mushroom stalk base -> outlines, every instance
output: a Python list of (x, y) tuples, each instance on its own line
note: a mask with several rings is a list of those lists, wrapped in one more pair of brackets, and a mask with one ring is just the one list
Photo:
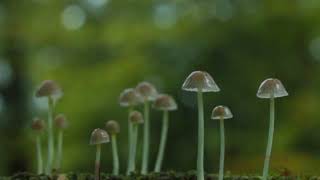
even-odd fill
[(221, 143), (220, 150), (220, 157), (219, 174), (219, 180), (223, 180), (224, 176), (224, 166), (225, 150), (225, 139), (224, 124), (224, 120), (222, 117), (220, 120), (220, 145)]
[(48, 103), (49, 107), (48, 112), (48, 129), (47, 127), (48, 134), (48, 157), (47, 162), (46, 173), (47, 175), (51, 175), (53, 162), (54, 156), (54, 147), (53, 123), (53, 118), (54, 100), (50, 97), (48, 97)]
[(100, 167), (101, 151), (101, 144), (98, 144), (97, 147), (96, 155), (95, 166), (95, 180), (100, 180)]
[(150, 109), (150, 105), (148, 101), (146, 100), (144, 104), (144, 127), (143, 144), (143, 152), (142, 163), (141, 172), (142, 174), (146, 174), (148, 173), (148, 169), (149, 153), (149, 147), (150, 125), (150, 121), (149, 117)]
[(132, 172), (134, 172), (136, 169), (135, 164), (136, 166), (136, 152), (137, 148), (138, 134), (138, 124), (133, 124), (132, 133), (132, 147), (131, 152), (132, 150), (132, 154), (130, 162), (131, 162), (130, 164), (129, 173)]
[(40, 135), (37, 135), (36, 140), (37, 157), (38, 164), (37, 171), (38, 174), (42, 174), (43, 172), (43, 162), (42, 155), (41, 140)]
[(204, 141), (204, 115), (203, 98), (203, 94), (201, 90), (202, 89), (199, 89), (197, 97), (198, 101), (198, 118), (199, 122), (198, 127), (198, 148), (197, 167), (197, 180), (204, 180)]
[(264, 163), (263, 176), (262, 180), (267, 180), (268, 176), (269, 168), (270, 159), (271, 155), (273, 140), (274, 129), (275, 113), (275, 99), (273, 98), (271, 98), (270, 103), (270, 125), (269, 130), (268, 141), (266, 155)]
[(113, 175), (119, 175), (119, 160), (118, 151), (117, 144), (116, 135), (113, 135), (111, 136), (112, 140), (112, 145), (113, 161)]
[(155, 169), (154, 171), (158, 173), (159, 171), (160, 173), (162, 165), (164, 154), (167, 138), (168, 131), (169, 125), (169, 115), (168, 111), (164, 111), (163, 117), (163, 121), (161, 137), (160, 145), (159, 150), (155, 167)]

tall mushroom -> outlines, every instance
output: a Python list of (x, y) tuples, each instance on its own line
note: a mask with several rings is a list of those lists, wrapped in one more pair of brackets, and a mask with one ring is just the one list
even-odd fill
[(136, 88), (137, 92), (140, 94), (144, 101), (144, 125), (143, 144), (142, 162), (141, 173), (143, 174), (147, 174), (148, 172), (149, 153), (150, 133), (150, 115), (149, 117), (150, 111), (150, 101), (154, 101), (157, 95), (158, 94), (156, 89), (151, 83), (147, 82), (142, 82), (138, 84)]
[(225, 106), (218, 106), (213, 109), (211, 119), (220, 121), (220, 156), (219, 175), (219, 180), (223, 180), (224, 176), (224, 166), (225, 148), (225, 139), (224, 124), (224, 120), (233, 118), (233, 116), (229, 108)]
[[(125, 89), (120, 95), (119, 102), (120, 106), (125, 107), (127, 107), (129, 110), (128, 114), (131, 115), (129, 114), (133, 111), (133, 107), (138, 105), (142, 103), (143, 101), (142, 97), (138, 94), (136, 90), (132, 88), (127, 88), (129, 89)], [(131, 123), (129, 116), (128, 119), (128, 145), (129, 143), (128, 150), (129, 148), (128, 155), (128, 160), (127, 175), (129, 175), (131, 170), (129, 165), (133, 164), (129, 161), (132, 160), (133, 153), (132, 152), (132, 131), (133, 127), (132, 122)]]
[(206, 72), (202, 71), (194, 71), (188, 76), (182, 86), (182, 89), (185, 91), (197, 92), (198, 106), (198, 117), (199, 121), (198, 128), (198, 148), (197, 169), (197, 179), (200, 180), (204, 180), (204, 148), (204, 118), (203, 97), (203, 93), (206, 92), (216, 92), (220, 91), (220, 89), (211, 76), (211, 75)]
[(46, 174), (50, 175), (51, 174), (54, 157), (54, 144), (53, 123), (53, 113), (56, 102), (63, 94), (61, 87), (54, 81), (50, 80), (44, 80), (37, 90), (35, 96), (39, 98), (43, 97), (48, 98), (48, 103), (49, 107), (48, 112), (48, 121), (47, 125), (48, 137), (48, 154), (46, 170)]
[(63, 154), (63, 138), (64, 130), (68, 128), (69, 125), (68, 121), (64, 115), (65, 114), (61, 114), (57, 115), (54, 121), (55, 125), (58, 130), (58, 135), (57, 150), (56, 167), (56, 168), (58, 171), (61, 170), (61, 166)]
[(132, 150), (131, 148), (132, 155), (130, 160), (129, 158), (130, 164), (129, 169), (129, 173), (132, 172), (134, 172), (136, 169), (136, 153), (137, 147), (139, 124), (145, 123), (143, 117), (141, 113), (137, 111), (132, 111), (129, 116), (129, 120), (130, 120), (133, 126), (132, 127)]
[(36, 144), (37, 162), (37, 174), (42, 174), (43, 172), (43, 160), (42, 156), (41, 139), (41, 134), (43, 131), (45, 127), (43, 120), (42, 120), (38, 118), (34, 118), (34, 119), (31, 126), (32, 130), (36, 133)]
[(258, 90), (257, 95), (258, 98), (266, 99), (270, 99), (270, 124), (269, 128), (268, 141), (265, 159), (264, 163), (263, 176), (263, 180), (266, 180), (268, 176), (270, 159), (271, 155), (273, 140), (274, 129), (275, 113), (275, 98), (278, 98), (288, 96), (288, 93), (283, 85), (280, 80), (271, 78), (262, 82)]
[(120, 126), (118, 122), (113, 120), (111, 120), (106, 123), (106, 128), (107, 132), (111, 135), (112, 148), (113, 160), (113, 175), (119, 175), (119, 158), (117, 144), (117, 134), (120, 133)]
[(96, 129), (92, 132), (90, 140), (90, 145), (95, 145), (97, 149), (96, 150), (95, 170), (95, 180), (100, 180), (100, 168), (101, 150), (101, 145), (105, 143), (109, 143), (110, 141), (110, 139), (108, 133), (104, 130), (97, 128), (99, 129)]
[(160, 172), (161, 170), (164, 154), (167, 138), (168, 131), (169, 125), (169, 111), (173, 111), (178, 109), (177, 105), (174, 99), (170, 96), (165, 94), (162, 94), (158, 96), (153, 105), (153, 109), (154, 108), (158, 110), (163, 111), (163, 120), (160, 144), (158, 153), (155, 167), (154, 171), (156, 172)]

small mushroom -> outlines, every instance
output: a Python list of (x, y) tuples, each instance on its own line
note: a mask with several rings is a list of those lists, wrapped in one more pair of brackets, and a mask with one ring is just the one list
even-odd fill
[(118, 122), (113, 120), (111, 120), (106, 123), (106, 128), (107, 132), (111, 135), (112, 148), (113, 160), (113, 175), (119, 175), (119, 160), (117, 144), (117, 134), (120, 133), (120, 126)]
[(47, 122), (48, 130), (48, 151), (47, 156), (48, 154), (46, 170), (46, 174), (50, 175), (52, 170), (52, 167), (54, 159), (53, 158), (55, 153), (54, 146), (54, 142), (53, 123), (53, 111), (57, 100), (62, 97), (63, 93), (61, 88), (55, 81), (51, 80), (46, 80), (41, 83), (35, 94), (36, 97), (41, 98), (45, 97), (48, 98), (48, 103), (49, 107), (48, 112), (48, 124)]
[(109, 143), (110, 141), (110, 139), (108, 133), (104, 130), (97, 128), (99, 129), (96, 129), (92, 132), (90, 140), (90, 145), (95, 145), (97, 149), (96, 152), (95, 169), (95, 180), (100, 180), (100, 168), (101, 150), (101, 145), (105, 143)]
[(182, 90), (186, 91), (197, 92), (198, 106), (198, 117), (199, 121), (198, 128), (198, 147), (197, 168), (197, 179), (200, 180), (204, 180), (204, 126), (204, 118), (203, 97), (203, 92), (216, 92), (220, 91), (219, 87), (218, 86), (213, 79), (209, 73), (202, 71), (194, 71), (188, 76), (182, 86)]
[(31, 126), (32, 130), (36, 132), (36, 145), (37, 163), (37, 174), (42, 174), (43, 172), (43, 161), (42, 154), (41, 139), (41, 135), (39, 135), (43, 132), (45, 127), (44, 122), (43, 120), (38, 118), (34, 118), (34, 119)]
[(130, 173), (135, 171), (136, 169), (136, 153), (138, 137), (138, 128), (139, 124), (143, 124), (144, 121), (143, 116), (140, 112), (136, 111), (132, 111), (129, 116), (129, 119), (133, 126), (132, 127), (132, 135), (131, 140), (132, 144), (131, 151), (131, 159), (129, 159), (129, 166), (127, 174), (129, 175)]
[(233, 116), (229, 108), (225, 106), (218, 106), (213, 109), (211, 119), (218, 120), (220, 121), (220, 156), (219, 175), (219, 180), (223, 180), (224, 178), (224, 167), (225, 149), (225, 139), (224, 124), (224, 120), (233, 118)]
[[(127, 88), (129, 89), (126, 89), (120, 94), (119, 101), (120, 106), (124, 107), (128, 107), (129, 115), (132, 111), (134, 106), (140, 105), (143, 101), (143, 98), (138, 94), (136, 90), (132, 88)], [(129, 117), (128, 118), (128, 156), (128, 160), (127, 175), (129, 175), (130, 171), (130, 167), (129, 167), (131, 162), (129, 161), (131, 160), (133, 155), (131, 154), (132, 152), (132, 141), (131, 143), (132, 137), (133, 126), (132, 123), (129, 119)]]
[(132, 88), (127, 88), (129, 89), (125, 89), (120, 95), (119, 102), (120, 106), (127, 107), (131, 107), (141, 104), (143, 102), (143, 98), (138, 94), (136, 90)]
[(57, 153), (56, 166), (56, 170), (60, 171), (62, 162), (63, 152), (63, 138), (64, 130), (68, 128), (69, 124), (67, 119), (66, 118), (64, 114), (61, 114), (57, 115), (54, 121), (54, 123), (56, 127), (58, 130), (58, 138)]
[(154, 171), (158, 173), (161, 172), (162, 164), (164, 156), (165, 149), (167, 138), (168, 131), (169, 127), (169, 111), (174, 111), (178, 109), (177, 105), (175, 101), (171, 96), (164, 94), (158, 96), (153, 105), (153, 109), (154, 108), (158, 110), (163, 111), (163, 118), (162, 127), (160, 144), (156, 162)]
[(149, 151), (150, 141), (150, 114), (150, 101), (154, 101), (157, 97), (158, 93), (155, 87), (151, 83), (147, 82), (142, 82), (137, 85), (136, 90), (144, 100), (144, 124), (143, 143), (142, 163), (141, 172), (141, 174), (145, 174), (144, 175), (148, 173)]
[(265, 160), (264, 163), (263, 176), (262, 180), (267, 180), (268, 176), (270, 159), (272, 150), (273, 138), (274, 131), (275, 111), (275, 98), (278, 98), (288, 96), (288, 93), (283, 85), (280, 80), (271, 78), (262, 82), (258, 90), (257, 95), (258, 98), (266, 99), (270, 99), (270, 123), (269, 130), (267, 147)]

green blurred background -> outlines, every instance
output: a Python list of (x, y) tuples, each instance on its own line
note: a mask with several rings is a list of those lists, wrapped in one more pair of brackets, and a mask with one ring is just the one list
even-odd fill
[[(160, 92), (172, 94), (179, 104), (179, 110), (171, 114), (168, 144), (164, 164), (164, 170), (188, 171), (196, 167), (197, 112), (194, 93), (181, 92), (181, 86), (186, 76), (194, 70), (206, 70), (212, 75), (222, 90), (220, 93), (209, 93), (205, 95), (206, 128), (205, 162), (206, 172), (217, 172), (219, 153), (219, 135), (218, 122), (210, 120), (210, 114), (213, 107), (220, 104), (228, 105), (234, 113), (234, 119), (226, 121), (226, 169), (236, 173), (261, 173), (266, 146), (268, 127), (268, 101), (256, 98), (255, 94), (260, 83), (266, 78), (273, 77), (280, 78), (290, 94), (289, 97), (278, 99), (275, 138), (271, 164), (273, 172), (286, 168), (296, 173), (320, 173), (320, 167), (320, 29), (320, 1), (313, 0), (160, 0), (0, 0), (0, 175), (10, 175), (19, 171), (35, 171), (35, 153), (34, 136), (29, 128), (33, 116), (46, 117), (46, 101), (33, 98), (35, 89), (44, 79), (54, 79), (64, 88), (64, 96), (57, 106), (57, 112), (65, 113), (71, 124), (65, 135), (63, 171), (92, 172), (95, 148), (88, 145), (91, 131), (95, 128), (102, 127), (107, 120), (114, 119), (121, 123), (122, 131), (119, 138), (121, 167), (123, 172), (126, 164), (127, 148), (126, 109), (118, 106), (118, 98), (121, 91), (126, 88), (135, 86), (138, 82), (146, 80), (155, 84)], [(161, 119), (161, 113), (152, 110), (152, 133), (150, 170), (154, 168), (154, 162), (159, 142)], [(103, 170), (111, 173), (112, 165), (111, 148), (109, 143), (103, 147)]]

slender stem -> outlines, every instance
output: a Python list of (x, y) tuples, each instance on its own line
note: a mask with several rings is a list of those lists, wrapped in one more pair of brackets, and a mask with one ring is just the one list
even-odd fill
[(127, 175), (130, 175), (131, 170), (130, 167), (132, 163), (131, 164), (132, 156), (132, 131), (133, 127), (132, 122), (131, 122), (129, 117), (131, 112), (132, 112), (133, 108), (131, 107), (129, 107), (128, 114), (128, 158), (127, 171)]
[(101, 144), (97, 144), (96, 156), (95, 165), (95, 180), (100, 180), (100, 167), (101, 151)]
[(269, 129), (268, 142), (266, 154), (264, 165), (263, 174), (263, 180), (267, 180), (268, 176), (269, 168), (270, 159), (271, 155), (273, 140), (274, 129), (275, 113), (275, 99), (272, 97), (270, 101), (270, 125)]
[(111, 134), (112, 146), (113, 162), (113, 175), (119, 175), (119, 159), (118, 152), (117, 143), (116, 136), (114, 133), (112, 136)]
[(36, 145), (37, 155), (37, 159), (38, 163), (36, 164), (38, 165), (37, 172), (38, 174), (42, 174), (43, 172), (43, 162), (42, 155), (41, 140), (40, 135), (37, 135), (36, 140)]
[(223, 180), (224, 176), (224, 166), (225, 150), (225, 141), (224, 124), (224, 120), (222, 117), (220, 120), (220, 139), (221, 137), (220, 142), (221, 146), (220, 147), (220, 158), (219, 175), (219, 180)]
[(136, 153), (137, 149), (138, 133), (138, 124), (133, 124), (132, 135), (132, 156), (130, 168), (130, 172), (134, 172), (136, 169)]
[(162, 130), (161, 135), (161, 139), (160, 143), (159, 150), (156, 162), (155, 169), (154, 171), (157, 172), (161, 172), (161, 170), (164, 154), (167, 138), (168, 131), (169, 125), (169, 113), (168, 111), (164, 111), (163, 118)]
[(48, 103), (49, 107), (48, 112), (48, 129), (47, 127), (48, 135), (48, 155), (47, 164), (46, 173), (49, 175), (51, 175), (52, 167), (54, 156), (54, 144), (53, 123), (53, 118), (54, 100), (53, 101), (52, 97), (48, 97)]
[(198, 94), (198, 117), (199, 121), (198, 128), (198, 149), (197, 168), (197, 180), (204, 180), (204, 141), (204, 115), (203, 98), (203, 94), (201, 90), (202, 89), (199, 89)]
[(56, 169), (59, 171), (61, 168), (62, 159), (63, 141), (63, 130), (59, 130), (58, 135), (58, 141), (57, 154)]
[(144, 106), (144, 128), (143, 145), (143, 152), (142, 165), (141, 172), (142, 174), (146, 174), (148, 173), (148, 169), (149, 153), (149, 148), (150, 126), (150, 117), (149, 119), (150, 106), (148, 100), (146, 100)]

